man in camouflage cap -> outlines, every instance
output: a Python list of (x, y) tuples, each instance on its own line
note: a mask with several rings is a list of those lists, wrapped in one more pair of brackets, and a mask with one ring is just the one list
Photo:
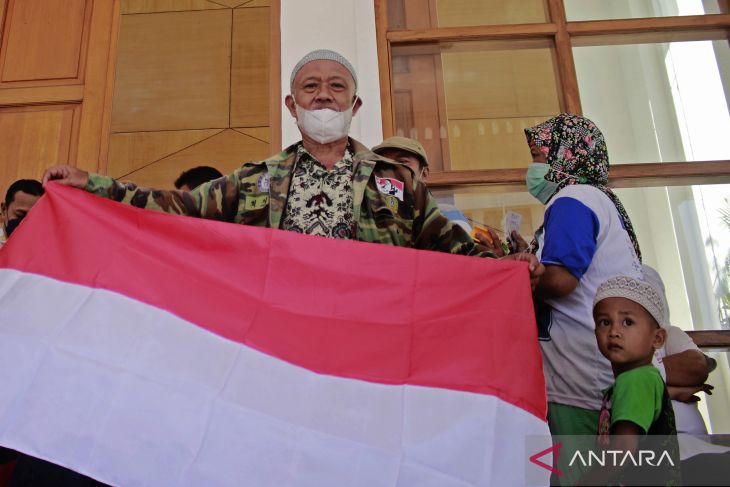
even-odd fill
[[(244, 224), (288, 230), (308, 234), (487, 257), (493, 256), (488, 250), (475, 244), (468, 235), (443, 216), (429, 192), (406, 165), (377, 155), (348, 135), (351, 119), (363, 103), (357, 95), (357, 78), (353, 67), (344, 57), (334, 51), (321, 49), (307, 53), (293, 69), (290, 83), (291, 91), (284, 103), (300, 129), (302, 139), (270, 159), (245, 164), (232, 174), (201, 185), (192, 192), (145, 189), (104, 176), (87, 173), (71, 166), (58, 166), (48, 169), (44, 175), (44, 183), (49, 180), (84, 189), (97, 195), (149, 209)], [(529, 261), (533, 278), (543, 270), (534, 257)], [(517, 259), (528, 260), (533, 256), (524, 255)]]
[[(372, 148), (373, 152), (389, 159), (403, 163), (410, 167), (419, 181), (426, 183), (429, 175), (429, 164), (425, 148), (418, 140), (400, 136), (393, 136)], [(454, 223), (464, 229), (466, 233), (471, 235), (472, 227), (468, 218), (455, 205), (441, 202), (438, 206), (442, 214)], [(494, 247), (494, 240), (490, 242), (484, 240), (481, 233), (476, 236), (482, 244), (500, 256), (504, 255), (503, 249)], [(489, 229), (491, 238), (499, 240), (495, 233)]]
[(429, 167), (427, 155), (425, 149), (421, 143), (414, 139), (398, 136), (393, 136), (372, 148), (373, 152), (395, 161), (402, 162), (411, 168), (418, 179), (422, 181), (426, 181), (429, 173)]

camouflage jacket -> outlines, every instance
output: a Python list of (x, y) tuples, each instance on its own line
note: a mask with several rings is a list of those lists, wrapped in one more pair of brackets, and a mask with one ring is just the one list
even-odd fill
[[(350, 138), (350, 146), (354, 153), (353, 199), (356, 240), (468, 255), (494, 257), (486, 248), (475, 244), (463, 229), (446, 218), (440, 211), (435, 200), (423, 183), (415, 180), (413, 172), (408, 166), (377, 155), (355, 140)], [(235, 223), (280, 229), (285, 208), (298, 147), (298, 143), (289, 147), (279, 154), (263, 161), (246, 163), (230, 175), (205, 183), (191, 192), (173, 190), (169, 191), (142, 188), (130, 183), (123, 183), (106, 176), (91, 174), (85, 190), (97, 195), (141, 208)]]

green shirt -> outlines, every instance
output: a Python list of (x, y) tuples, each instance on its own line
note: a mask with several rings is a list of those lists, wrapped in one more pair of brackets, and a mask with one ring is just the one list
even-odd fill
[(610, 427), (619, 421), (629, 421), (639, 426), (646, 435), (652, 424), (659, 419), (662, 408), (662, 402), (665, 385), (658, 370), (652, 365), (646, 365), (622, 373), (616, 377), (610, 393), (611, 400), (610, 413)]
[[(604, 402), (599, 421), (599, 444), (608, 445), (605, 436), (617, 421), (630, 421), (642, 429), (643, 435), (639, 442), (638, 451), (653, 451), (657, 466), (634, 466), (630, 464), (624, 467), (617, 485), (661, 485), (670, 486), (679, 485), (681, 480), (679, 448), (673, 410), (665, 384), (658, 370), (652, 365), (646, 365), (622, 373), (617, 376), (614, 383), (604, 394)], [(665, 453), (672, 459), (671, 463), (665, 458), (659, 463)]]

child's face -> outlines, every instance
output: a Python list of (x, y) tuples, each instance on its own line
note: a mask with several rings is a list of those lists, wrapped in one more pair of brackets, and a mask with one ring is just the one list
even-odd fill
[(618, 373), (651, 363), (654, 350), (662, 347), (666, 337), (666, 331), (658, 327), (656, 322), (647, 310), (638, 303), (622, 297), (612, 297), (601, 300), (594, 308), (595, 333), (600, 351), (613, 364), (614, 372)]

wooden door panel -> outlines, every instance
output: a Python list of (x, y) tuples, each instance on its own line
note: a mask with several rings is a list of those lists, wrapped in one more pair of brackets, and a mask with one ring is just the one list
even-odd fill
[(74, 122), (78, 117), (80, 104), (0, 108), (0, 160), (9, 162), (1, 165), (0, 178), (9, 183), (18, 178), (39, 178), (47, 165), (68, 163)]
[(113, 74), (120, 0), (0, 0), (0, 162), (0, 197), (15, 179), (40, 177), (44, 168), (59, 163), (69, 163), (88, 170), (103, 171), (106, 167)]
[(2, 66), (0, 77), (1, 83), (20, 82), (32, 82), (51, 80), (57, 81), (66, 80), (77, 82), (83, 69), (82, 47), (88, 22), (93, 4), (92, 0), (9, 0), (7, 7), (7, 20), (3, 40), (0, 59)]
[(7, 4), (7, 0), (0, 0), (0, 41), (2, 38), (4, 24), (4, 20), (6, 9)]

